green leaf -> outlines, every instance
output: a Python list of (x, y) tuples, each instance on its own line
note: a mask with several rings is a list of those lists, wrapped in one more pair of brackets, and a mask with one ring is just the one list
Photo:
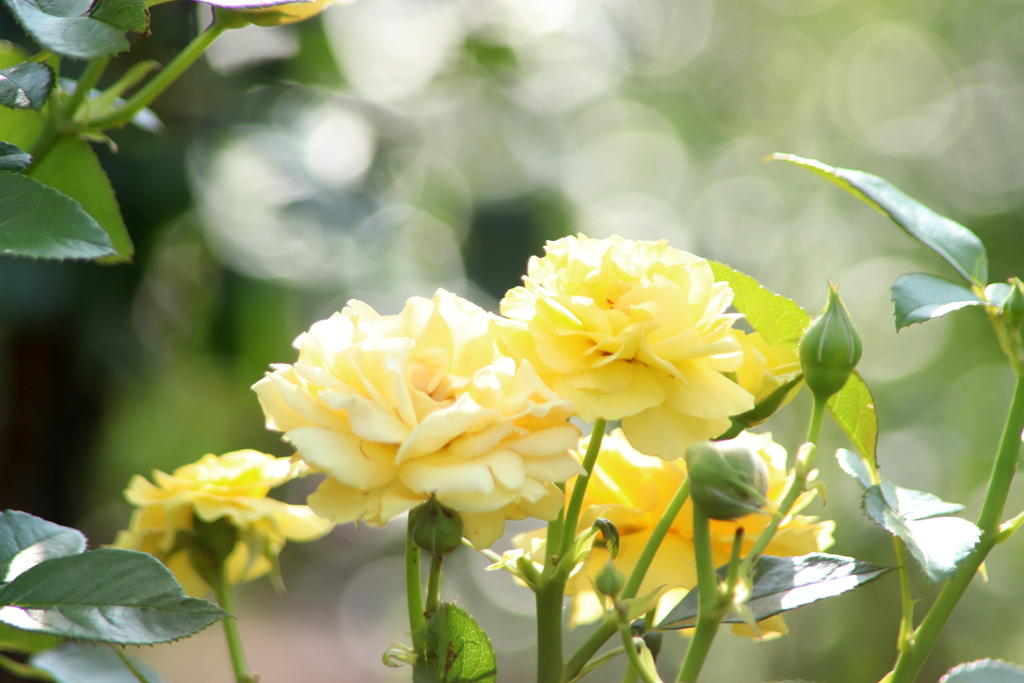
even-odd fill
[(836, 457), (842, 469), (860, 483), (862, 487), (866, 489), (875, 484), (872, 476), (873, 470), (869, 469), (861, 458), (855, 453), (846, 449), (838, 449), (836, 453)]
[(48, 98), (54, 83), (54, 72), (47, 64), (33, 62), (27, 62), (0, 70), (0, 105), (10, 108), (40, 110)]
[(138, 683), (139, 679), (127, 667), (123, 657), (144, 676), (148, 683), (161, 683), (165, 680), (151, 668), (134, 658), (116, 652), (108, 646), (101, 646), (67, 643), (61, 646), (39, 653), (30, 658), (29, 664), (50, 674), (57, 683)]
[(4, 173), (0, 175), (0, 253), (48, 259), (91, 259), (116, 254), (116, 250), (102, 227), (74, 200), (32, 178), (20, 174)]
[(0, 171), (21, 172), (31, 163), (32, 157), (14, 144), (7, 142), (0, 142)]
[(127, 644), (149, 644), (169, 641), (190, 635), (229, 615), (215, 604), (196, 598), (187, 597), (171, 572), (154, 557), (145, 553), (120, 549), (100, 548), (77, 555), (52, 559), (34, 566), (0, 589), (0, 621), (22, 629), (46, 633), (69, 639)]
[(757, 280), (726, 265), (711, 261), (710, 265), (716, 281), (726, 282), (734, 292), (733, 305), (747, 320), (769, 345), (792, 349), (796, 349), (806, 327), (810, 324), (811, 316), (792, 300), (775, 293), (761, 285)]
[(18, 629), (4, 623), (0, 623), (0, 652), (13, 652), (27, 654), (35, 653), (59, 644), (63, 642), (59, 637)]
[(117, 253), (103, 262), (112, 263), (129, 261), (135, 251), (120, 212), (120, 208), (109, 180), (99, 161), (87, 142), (73, 137), (65, 137), (50, 152), (44, 160), (30, 169), (28, 175), (74, 199), (106, 232)]
[(53, 523), (23, 512), (8, 510), (0, 513), (0, 583), (10, 582), (21, 573), (36, 565), (49, 559), (79, 554), (85, 550), (86, 538), (79, 531)]
[[(728, 282), (734, 293), (733, 305), (770, 345), (796, 349), (804, 331), (810, 323), (812, 317), (793, 301), (767, 289), (750, 276), (717, 262), (709, 262), (716, 281)], [(829, 411), (852, 443), (873, 468), (875, 467), (878, 426), (873, 397), (862, 379), (855, 372), (841, 391), (833, 396), (828, 403)]]
[(883, 179), (860, 171), (831, 167), (817, 161), (786, 154), (773, 154), (768, 159), (786, 161), (806, 169), (830, 181), (884, 214), (909, 235), (940, 255), (970, 283), (979, 286), (985, 286), (988, 276), (988, 260), (983, 244), (975, 234), (965, 227), (935, 212), (907, 195)]
[(149, 32), (149, 13), (145, 0), (98, 0), (89, 15), (94, 19), (111, 25), (123, 32), (131, 31), (136, 33), (145, 34)]
[(943, 316), (951, 312), (968, 306), (983, 305), (987, 304), (968, 288), (940, 277), (924, 273), (911, 273), (900, 276), (891, 287), (891, 299), (895, 305), (895, 314), (897, 331), (912, 324)]
[(55, 1), (39, 0), (2, 0), (24, 29), (42, 47), (63, 56), (86, 60), (92, 60), (114, 55), (129, 48), (124, 30), (103, 20), (91, 17), (85, 14), (91, 3), (78, 0), (73, 2), (66, 0)]
[(940, 516), (962, 511), (962, 506), (946, 503), (931, 494), (901, 488), (884, 479), (880, 485), (871, 486), (865, 492), (863, 502), (864, 510), (872, 520), (903, 541), (920, 565), (927, 579), (932, 582), (940, 582), (952, 577), (961, 561), (969, 555), (980, 537), (980, 530), (973, 523), (960, 518)]
[(951, 669), (940, 679), (940, 683), (1024, 683), (1024, 667), (1000, 660), (985, 659), (968, 663), (961, 664)]
[(862, 458), (867, 466), (873, 470), (877, 468), (877, 455), (878, 423), (874, 400), (869, 388), (855, 370), (844, 387), (828, 401), (827, 408), (840, 427)]
[[(820, 553), (796, 557), (761, 556), (753, 572), (753, 586), (747, 604), (757, 621), (815, 602), (844, 593), (879, 577), (892, 569), (842, 556)], [(660, 629), (677, 629), (693, 626), (697, 616), (698, 591), (690, 591), (678, 605), (672, 609), (656, 628)], [(727, 623), (741, 623), (739, 616), (728, 616), (722, 620)], [(723, 579), (727, 576), (728, 568), (727, 564), (715, 572)]]
[(413, 676), (414, 683), (494, 683), (496, 679), (496, 661), (494, 651), (487, 636), (467, 612), (455, 604), (443, 602), (429, 620), (427, 627), (427, 654), (419, 659), (414, 667)]
[[(42, 161), (30, 167), (27, 175), (73, 199), (105, 230), (118, 253), (104, 262), (128, 261), (133, 253), (133, 248), (114, 193), (106, 174), (86, 141), (69, 136), (61, 140)], [(0, 128), (6, 140), (25, 149), (30, 149), (46, 124), (44, 118), (36, 112), (0, 108)]]

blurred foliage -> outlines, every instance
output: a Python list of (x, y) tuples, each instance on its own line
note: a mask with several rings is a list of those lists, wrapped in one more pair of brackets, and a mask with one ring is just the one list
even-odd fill
[[(841, 281), (843, 297), (865, 340), (861, 373), (875, 393), (882, 429), (878, 459), (886, 476), (904, 486), (933, 492), (976, 513), (1009, 393), (1010, 375), (978, 309), (896, 333), (887, 288), (900, 273), (921, 269), (950, 275), (945, 265), (856, 201), (783, 164), (759, 165), (767, 153), (789, 152), (884, 176), (909, 194), (977, 231), (989, 249), (993, 282), (1021, 273), (1024, 262), (1024, 19), (1019, 1), (700, 0), (361, 0), (295, 26), (246, 29), (228, 34), (153, 107), (167, 128), (159, 136), (133, 129), (113, 132), (118, 152), (95, 147), (114, 185), (138, 254), (133, 265), (112, 267), (0, 259), (0, 502), (58, 522), (81, 526), (96, 543), (108, 541), (128, 517), (120, 492), (131, 473), (173, 468), (207, 453), (252, 447), (285, 456), (289, 448), (266, 431), (250, 386), (271, 363), (294, 360), (288, 343), (301, 331), (357, 296), (382, 311), (397, 311), (406, 297), (445, 287), (492, 309), (546, 240), (574, 232), (663, 240), (742, 270), (815, 312), (825, 280)], [(708, 680), (753, 681), (789, 678), (849, 683), (879, 679), (894, 658), (898, 608), (895, 582), (884, 579), (862, 591), (794, 614), (789, 637), (764, 645), (723, 637), (711, 657)], [(394, 530), (346, 530), (284, 561), (306, 624), (325, 623), (351, 660), (352, 680), (407, 680), (409, 672), (381, 668), (379, 655), (404, 631), (402, 605), (384, 608), (393, 620), (356, 628), (394, 595), (377, 585), (396, 571)], [(1024, 553), (1017, 539), (998, 549), (988, 564), (989, 582), (975, 582), (921, 678), (934, 681), (953, 663), (983, 656), (1019, 659), (1024, 633), (1014, 622), (990, 617), (1024, 610), (1018, 577)], [(448, 583), (499, 645), (498, 668), (505, 681), (532, 676), (521, 632), (533, 598), (502, 576), (480, 575), (481, 559), (457, 552)], [(836, 551), (881, 564), (892, 563), (891, 541), (859, 512), (859, 490), (823, 455), (829, 507), (816, 513), (838, 519)], [(101, 87), (144, 58), (165, 62), (204, 24), (191, 2), (171, 2), (152, 8), (153, 34), (111, 65)], [(770, 429), (792, 449), (804, 427), (805, 395)], [(0, 39), (26, 44), (16, 24), (0, 17)], [(837, 430), (827, 433), (822, 452), (847, 445)], [(666, 662), (683, 649), (666, 641)], [(922, 601), (934, 595), (919, 581)]]

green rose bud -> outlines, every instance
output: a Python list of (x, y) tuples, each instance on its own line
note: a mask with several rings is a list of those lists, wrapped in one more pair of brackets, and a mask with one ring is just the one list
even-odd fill
[(829, 300), (822, 312), (804, 333), (799, 346), (799, 354), (806, 384), (818, 400), (825, 401), (843, 388), (860, 359), (862, 351), (861, 341), (834, 285), (829, 283)]
[(687, 450), (686, 457), (692, 499), (698, 510), (711, 519), (730, 520), (759, 511), (765, 503), (769, 477), (767, 466), (757, 453), (733, 441), (708, 441), (693, 445)]
[(420, 548), (436, 556), (445, 556), (460, 546), (463, 535), (463, 523), (457, 511), (441, 504), (433, 494), (428, 501), (410, 511), (409, 521), (413, 542)]
[(621, 591), (625, 583), (626, 579), (624, 575), (615, 565), (613, 561), (608, 561), (599, 572), (595, 581), (595, 586), (598, 591), (603, 594), (612, 597), (616, 597)]
[(1013, 326), (1020, 326), (1024, 321), (1024, 283), (1018, 277), (1013, 277), (1008, 281), (1012, 288), (1010, 293), (1002, 304), (1003, 313), (1007, 321)]

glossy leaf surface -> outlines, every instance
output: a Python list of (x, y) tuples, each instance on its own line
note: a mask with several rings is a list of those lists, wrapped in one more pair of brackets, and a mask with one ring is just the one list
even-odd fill
[(117, 253), (106, 232), (76, 201), (32, 178), (13, 173), (2, 173), (0, 177), (0, 253), (48, 259), (92, 259), (113, 255)]
[(786, 161), (806, 169), (828, 180), (886, 215), (906, 233), (940, 255), (970, 283), (980, 286), (987, 284), (988, 272), (988, 259), (983, 245), (978, 237), (967, 228), (937, 213), (904, 193), (880, 177), (859, 171), (832, 167), (817, 161), (786, 154), (774, 154), (769, 159)]
[[(795, 557), (761, 556), (753, 572), (753, 587), (747, 604), (757, 621), (844, 593), (879, 577), (892, 569), (847, 557), (822, 553)], [(698, 591), (692, 591), (657, 625), (658, 629), (676, 629), (692, 626), (697, 616)], [(738, 616), (729, 616), (722, 620), (727, 623), (742, 623)], [(728, 566), (717, 569), (718, 576), (725, 579)]]
[[(129, 670), (116, 651), (105, 645), (86, 645), (67, 643), (61, 646), (39, 653), (30, 658), (29, 663), (36, 668), (47, 672), (53, 677), (56, 683), (138, 683), (139, 679)], [(148, 683), (163, 683), (164, 679), (151, 668), (133, 658), (124, 655), (145, 678)]]
[(0, 142), (0, 172), (21, 172), (27, 168), (31, 162), (31, 155), (21, 149), (12, 143), (4, 142)]
[(1024, 683), (1024, 667), (1000, 660), (985, 659), (958, 665), (949, 671), (940, 679), (940, 683)]
[(0, 70), (0, 105), (10, 108), (40, 110), (48, 98), (54, 83), (54, 72), (48, 65), (34, 62), (26, 62)]
[(986, 305), (984, 301), (968, 288), (940, 277), (924, 273), (911, 273), (900, 276), (891, 287), (891, 298), (895, 305), (896, 328), (899, 330), (910, 325), (943, 316), (953, 311), (969, 306)]
[(151, 555), (122, 549), (102, 548), (76, 555), (49, 560), (28, 570), (0, 589), (0, 621), (22, 629), (46, 633), (70, 639), (127, 644), (149, 644), (173, 640), (190, 635), (225, 617), (227, 613), (209, 601), (187, 597), (169, 570)]
[(0, 583), (10, 582), (20, 574), (34, 566), (49, 559), (79, 554), (85, 550), (86, 538), (79, 531), (53, 523), (23, 512), (8, 510), (0, 513)]

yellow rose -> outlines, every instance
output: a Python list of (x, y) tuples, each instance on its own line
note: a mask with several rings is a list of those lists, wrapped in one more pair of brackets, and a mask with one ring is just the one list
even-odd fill
[(125, 498), (136, 507), (128, 529), (118, 533), (114, 543), (116, 547), (138, 550), (155, 555), (167, 564), (190, 595), (203, 595), (207, 589), (206, 584), (193, 567), (186, 552), (178, 552), (179, 532), (193, 531), (196, 518), (209, 523), (226, 517), (238, 531), (239, 539), (227, 560), (226, 567), (230, 584), (236, 585), (268, 574), (286, 541), (312, 541), (328, 533), (334, 524), (315, 515), (307, 506), (287, 504), (267, 497), (268, 491), (294, 477), (290, 458), (278, 458), (253, 450), (241, 450), (218, 456), (209, 453), (196, 462), (177, 468), (170, 474), (155, 470), (152, 483), (140, 475), (134, 475), (125, 491)]
[[(614, 430), (605, 437), (584, 498), (579, 530), (589, 528), (597, 518), (608, 518), (618, 529), (621, 538), (615, 565), (628, 576), (670, 501), (686, 477), (684, 460), (667, 461), (641, 454), (629, 444), (620, 430)], [(650, 606), (657, 608), (659, 618), (676, 604), (697, 582), (693, 541), (692, 503), (688, 500), (664, 539), (637, 594), (643, 596), (661, 587)], [(813, 493), (806, 493), (798, 499), (792, 512), (767, 548), (765, 554), (779, 556), (796, 556), (821, 551), (832, 544), (833, 522), (795, 514), (813, 499)], [(570, 625), (594, 622), (605, 615), (603, 598), (593, 589), (596, 576), (609, 559), (608, 550), (595, 547), (567, 583), (566, 594), (573, 597)], [(736, 528), (743, 527), (745, 550), (749, 550), (770, 520), (775, 507), (771, 504), (761, 512), (729, 521), (710, 521), (715, 566), (722, 566), (729, 561)], [(781, 502), (792, 476), (786, 473), (786, 450), (771, 440), (771, 435), (744, 432), (736, 439), (743, 441), (763, 458), (769, 470), (770, 479), (767, 496), (773, 505)], [(543, 558), (545, 530), (541, 529), (516, 536), (512, 541), (516, 547), (531, 553), (537, 563)], [(782, 619), (774, 617), (759, 624), (762, 637), (786, 633)], [(566, 485), (567, 497), (572, 491), (574, 480)], [(588, 439), (584, 439), (579, 450), (585, 451)]]
[(531, 257), (523, 286), (510, 290), (501, 302), (503, 343), (512, 355), (529, 359), (547, 383), (560, 395), (572, 401), (581, 419), (592, 422), (596, 419), (622, 420), (622, 429), (639, 451), (669, 459), (680, 458), (689, 445), (721, 435), (731, 426), (730, 417), (754, 408), (753, 395), (724, 373), (736, 372), (743, 363), (742, 348), (731, 327), (739, 315), (726, 313), (733, 296), (727, 283), (716, 283), (707, 261), (659, 242), (632, 241), (617, 236), (597, 241), (581, 235), (546, 243), (545, 257)]
[(563, 495), (554, 482), (562, 482), (581, 471), (570, 451), (579, 439), (579, 429), (568, 422), (573, 408), (545, 385), (528, 362), (505, 357), (497, 350), (491, 316), (475, 305), (441, 289), (432, 299), (412, 298), (399, 315), (381, 316), (363, 302), (353, 301), (341, 312), (316, 324), (294, 342), (300, 356), (294, 365), (278, 365), (254, 386), (266, 414), (268, 428), (283, 432), (309, 466), (330, 475), (307, 501), (316, 512), (339, 523), (361, 519), (378, 526), (435, 495), (439, 502), (460, 511), (467, 539), (484, 548), (500, 536), (506, 519), (554, 519), (561, 508)]
[[(743, 351), (743, 363), (736, 372), (736, 380), (739, 385), (754, 395), (754, 402), (759, 403), (767, 398), (774, 391), (800, 374), (800, 355), (796, 349), (789, 349), (778, 346), (770, 346), (758, 332), (747, 333), (740, 330), (732, 330)], [(785, 399), (775, 409), (781, 408), (794, 397), (799, 389), (799, 385), (788, 393)]]
[(293, 2), (265, 7), (258, 7), (229, 10), (217, 9), (218, 14), (227, 14), (233, 18), (257, 25), (267, 27), (294, 23), (308, 19), (319, 14), (328, 6), (342, 0), (311, 0), (307, 2)]

